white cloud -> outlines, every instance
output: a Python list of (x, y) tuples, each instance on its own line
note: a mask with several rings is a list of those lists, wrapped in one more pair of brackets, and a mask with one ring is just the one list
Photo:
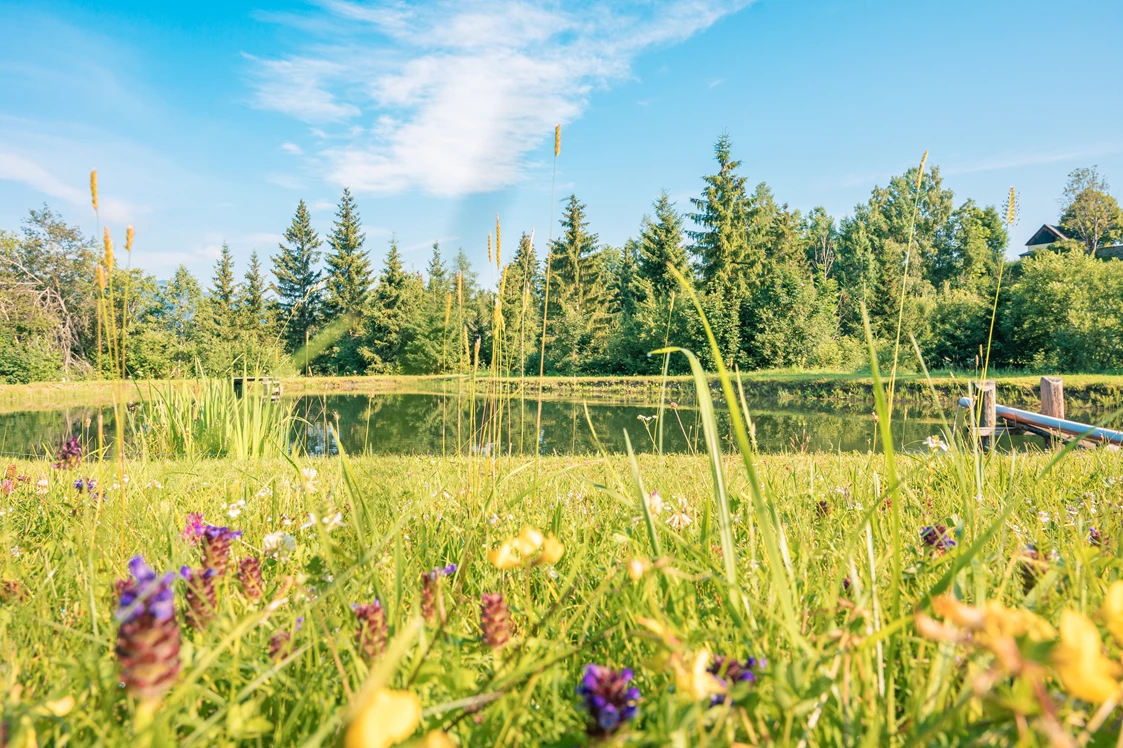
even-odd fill
[(286, 142), (281, 145), (281, 150), (288, 154), (297, 155), (303, 155), (303, 151), (299, 145), (291, 142)]
[(516, 183), (523, 177), (526, 155), (548, 139), (555, 124), (573, 122), (585, 111), (589, 92), (628, 77), (633, 59), (651, 48), (680, 42), (752, 2), (748, 0), (633, 0), (593, 5), (530, 0), (444, 0), (421, 8), (394, 1), (366, 4), (343, 0), (321, 0), (322, 12), (314, 17), (273, 19), (294, 26), (307, 37), (303, 48), (275, 61), (252, 58), (256, 105), (317, 125), (324, 144), (312, 160), (329, 182), (361, 191), (380, 193), (417, 189), (442, 196), (493, 190)]
[[(92, 209), (90, 193), (76, 187), (72, 184), (57, 177), (47, 169), (38, 163), (16, 153), (0, 152), (0, 180), (8, 180), (22, 183), (48, 196), (62, 200), (74, 206), (88, 206)], [(135, 219), (136, 215), (142, 212), (122, 201), (110, 198), (99, 198), (99, 210), (103, 219), (113, 222), (124, 222)]]

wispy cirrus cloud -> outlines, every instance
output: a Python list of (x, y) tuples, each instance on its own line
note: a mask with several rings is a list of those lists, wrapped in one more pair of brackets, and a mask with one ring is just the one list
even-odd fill
[[(35, 160), (16, 153), (0, 151), (0, 180), (8, 180), (21, 183), (50, 197), (60, 199), (73, 206), (89, 205), (91, 197), (89, 193), (58, 177), (47, 168)], [(131, 221), (141, 210), (122, 201), (111, 198), (102, 198), (100, 202), (101, 215), (108, 221)]]
[(610, 3), (563, 3), (544, 0), (443, 0), (421, 7), (397, 1), (362, 3), (345, 0), (322, 0), (315, 15), (264, 15), (263, 19), (292, 26), (303, 36), (299, 48), (277, 59), (250, 58), (253, 104), (316, 126), (319, 140), (308, 160), (329, 182), (361, 191), (380, 193), (414, 190), (440, 195), (458, 195), (495, 190), (518, 182), (524, 173), (527, 154), (549, 136), (554, 125), (572, 122), (584, 112), (591, 92), (628, 77), (635, 57), (648, 50), (681, 42), (749, 4), (753, 0), (626, 0)]

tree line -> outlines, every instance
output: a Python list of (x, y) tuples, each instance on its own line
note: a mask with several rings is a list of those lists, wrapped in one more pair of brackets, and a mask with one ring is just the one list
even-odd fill
[(868, 364), (862, 311), (866, 312), (879, 358), (890, 359), (899, 348), (907, 366), (915, 366), (913, 338), (932, 368), (972, 368), (989, 354), (991, 366), (1061, 371), (1114, 370), (1123, 363), (1123, 262), (1101, 259), (1101, 249), (1123, 238), (1123, 213), (1095, 168), (1075, 170), (1064, 189), (1059, 225), (1069, 238), (1030, 258), (1008, 263), (1004, 254), (1016, 214), (1013, 193), (1003, 209), (956, 199), (935, 168), (921, 164), (890, 180), (838, 221), (819, 206), (805, 213), (780, 202), (765, 182), (751, 188), (726, 136), (716, 142), (714, 172), (704, 177), (702, 192), (680, 208), (663, 191), (640, 223), (637, 236), (616, 247), (599, 241), (576, 194), (565, 199), (558, 233), (539, 258), (533, 234), (522, 233), (508, 259), (499, 221), (487, 249), (498, 283), (484, 288), (462, 248), (448, 256), (436, 241), (424, 273), (406, 269), (394, 238), (376, 271), (355, 199), (345, 188), (329, 233), (320, 237), (302, 200), (267, 270), (255, 251), (240, 278), (225, 243), (206, 287), (182, 265), (165, 281), (112, 262), (108, 236), (102, 246), (47, 207), (31, 211), (19, 232), (0, 232), (0, 382), (26, 382), (107, 375), (94, 310), (106, 293), (93, 268), (106, 270), (126, 330), (125, 359), (128, 377), (153, 378), (256, 372), (328, 374), (442, 374), (489, 366), (511, 375), (657, 374), (664, 362), (647, 354), (670, 343), (706, 354), (704, 327), (684, 284), (694, 290), (730, 367), (856, 369)]

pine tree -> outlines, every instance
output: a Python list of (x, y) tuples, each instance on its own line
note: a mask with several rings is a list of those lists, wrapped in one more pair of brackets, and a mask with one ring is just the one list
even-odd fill
[(516, 249), (515, 255), (505, 269), (501, 281), (502, 308), (504, 320), (504, 334), (503, 351), (511, 371), (524, 375), (530, 357), (538, 351), (537, 340), (541, 330), (540, 271), (531, 235), (523, 233)]
[(683, 236), (683, 220), (664, 189), (653, 205), (654, 219), (645, 216), (642, 224), (637, 261), (640, 275), (650, 281), (653, 288), (658, 296), (669, 296), (671, 292), (682, 291), (679, 282), (668, 269), (668, 265), (675, 268), (689, 280), (692, 275)]
[(741, 343), (740, 327), (742, 307), (748, 294), (748, 287), (760, 270), (749, 258), (747, 237), (748, 223), (745, 179), (736, 173), (741, 163), (732, 159), (730, 138), (722, 134), (715, 147), (715, 156), (719, 166), (718, 173), (703, 178), (706, 185), (700, 198), (690, 199), (696, 211), (688, 216), (700, 229), (687, 233), (694, 242), (692, 249), (698, 260), (702, 282), (703, 306), (719, 347), (728, 366), (740, 357)]
[(210, 296), (218, 311), (221, 312), (223, 321), (228, 321), (234, 306), (234, 300), (237, 289), (234, 273), (233, 257), (228, 244), (225, 241), (222, 245), (220, 257), (216, 263), (210, 291)]
[(360, 317), (364, 311), (368, 300), (373, 279), (369, 253), (363, 250), (365, 237), (361, 230), (361, 222), (355, 202), (349, 191), (345, 187), (340, 201), (332, 231), (327, 240), (330, 250), (326, 255), (326, 289), (324, 305), (325, 320), (330, 321), (342, 316)]
[(321, 241), (311, 225), (310, 214), (305, 203), (301, 199), (291, 224), (284, 234), (286, 243), (279, 244), (280, 254), (272, 258), (274, 275), (276, 279), (273, 289), (277, 295), (277, 307), (289, 351), (296, 350), (303, 346), (317, 322), (321, 308), (320, 273), (315, 267), (319, 260)]
[(244, 277), (244, 282), (239, 288), (237, 308), (239, 313), (241, 330), (258, 335), (267, 322), (265, 296), (265, 281), (257, 252), (251, 252), (249, 267)]
[(396, 239), (391, 239), (390, 248), (370, 305), (370, 311), (365, 323), (364, 343), (360, 353), (368, 364), (370, 369), (380, 373), (394, 373), (402, 369), (404, 355), (409, 345), (410, 324), (416, 309), (421, 281), (404, 270)]
[(403, 358), (403, 372), (411, 374), (424, 374), (441, 373), (451, 370), (449, 362), (456, 353), (455, 339), (449, 339), (455, 325), (451, 310), (450, 283), (441, 253), (439, 243), (435, 241), (432, 246), (432, 254), (427, 270), (427, 277), (418, 307), (409, 322), (412, 328)]

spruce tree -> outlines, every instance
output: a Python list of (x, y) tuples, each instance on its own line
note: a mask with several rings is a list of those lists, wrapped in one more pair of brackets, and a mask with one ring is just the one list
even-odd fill
[(664, 189), (653, 205), (655, 217), (649, 218), (645, 216), (641, 228), (637, 261), (639, 274), (650, 282), (657, 295), (669, 296), (671, 292), (682, 291), (679, 282), (669, 270), (668, 265), (675, 268), (689, 280), (692, 275), (683, 236), (683, 220)]
[(342, 316), (349, 316), (358, 319), (364, 311), (368, 300), (373, 279), (369, 253), (363, 250), (365, 237), (361, 230), (361, 222), (356, 204), (348, 189), (344, 188), (332, 231), (327, 240), (330, 249), (326, 255), (326, 282), (324, 308), (326, 322)]
[(272, 258), (274, 275), (276, 279), (273, 289), (277, 296), (277, 303), (280, 319), (288, 349), (292, 351), (302, 347), (318, 320), (321, 308), (320, 271), (315, 269), (320, 257), (319, 249), (321, 242), (316, 231), (312, 228), (310, 214), (305, 202), (300, 200), (291, 224), (284, 234), (285, 242), (279, 245), (280, 253)]
[(222, 245), (220, 257), (216, 263), (210, 291), (210, 297), (218, 310), (222, 313), (224, 321), (228, 321), (233, 308), (237, 286), (234, 276), (234, 268), (232, 254), (228, 244), (225, 241)]
[(530, 356), (538, 351), (537, 341), (541, 330), (540, 271), (531, 236), (523, 232), (511, 262), (506, 267), (501, 279), (502, 285), (500, 289), (504, 326), (503, 351), (511, 371), (524, 374)]
[(450, 333), (455, 326), (455, 319), (445, 319), (451, 316), (450, 293), (450, 283), (438, 241), (434, 242), (423, 293), (409, 323), (412, 327), (404, 355), (402, 370), (406, 373), (413, 374), (442, 373), (449, 370), (448, 360), (456, 353), (455, 340), (450, 340)]
[(416, 279), (404, 270), (396, 239), (391, 239), (389, 250), (370, 305), (370, 311), (366, 320), (364, 344), (360, 352), (372, 370), (381, 373), (392, 373), (402, 370), (403, 356), (409, 343), (409, 324), (415, 309), (414, 289), (410, 287), (419, 284)]
[(266, 322), (265, 281), (258, 255), (255, 250), (250, 257), (249, 267), (244, 277), (244, 282), (239, 288), (237, 308), (241, 322), (240, 326), (243, 330), (257, 335)]

